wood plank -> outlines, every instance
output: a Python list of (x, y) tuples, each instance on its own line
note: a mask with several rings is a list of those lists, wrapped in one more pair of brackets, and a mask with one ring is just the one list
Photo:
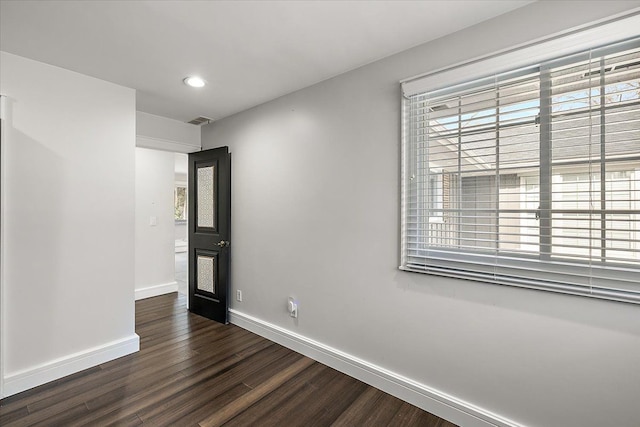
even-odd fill
[(314, 392), (306, 400), (301, 402), (291, 410), (287, 417), (299, 420), (308, 426), (328, 426), (344, 412), (357, 398), (361, 394), (367, 389), (367, 385), (355, 379), (345, 375), (331, 368), (327, 368), (324, 374), (315, 377), (310, 382), (315, 388)]
[(89, 412), (83, 403), (75, 405), (67, 405), (64, 411), (60, 411), (55, 408), (47, 408), (39, 412), (37, 417), (35, 418), (30, 415), (7, 424), (13, 427), (57, 425), (65, 425), (72, 420), (75, 419), (81, 418)]
[(198, 424), (202, 427), (213, 427), (218, 426), (229, 420), (271, 392), (291, 378), (316, 362), (308, 358), (304, 357), (283, 370), (255, 388), (203, 420)]
[(252, 357), (242, 360), (229, 369), (224, 371), (220, 371), (213, 375), (208, 376), (200, 381), (194, 382), (182, 390), (179, 396), (173, 396), (165, 401), (161, 401), (136, 412), (145, 421), (166, 411), (172, 413), (176, 412), (176, 407), (185, 406), (190, 406), (199, 395), (204, 394), (212, 398), (222, 393), (236, 385), (243, 383), (243, 377), (254, 375), (258, 372), (263, 369), (275, 358), (279, 358), (286, 357), (288, 352), (286, 349), (273, 346), (270, 353), (265, 351), (257, 353)]
[(367, 416), (374, 407), (381, 392), (374, 388), (368, 388), (350, 405), (348, 409), (343, 412), (332, 424), (332, 425), (337, 427), (359, 425), (361, 424), (362, 418)]
[(302, 402), (307, 400), (311, 394), (318, 390), (308, 382), (317, 375), (329, 368), (317, 362), (291, 379), (264, 398), (223, 425), (226, 427), (242, 427), (250, 425), (259, 425), (266, 427), (287, 424), (287, 419), (290, 419), (290, 411)]
[[(265, 349), (256, 348), (253, 354), (249, 354), (243, 360), (235, 355), (223, 355), (218, 359), (214, 358), (207, 360), (205, 368), (198, 369), (196, 373), (188, 376), (183, 376), (175, 381), (162, 383), (158, 382), (154, 385), (138, 391), (127, 392), (126, 396), (118, 395), (112, 403), (103, 407), (94, 409), (86, 425), (102, 425), (116, 422), (123, 415), (129, 415), (177, 397), (186, 389), (196, 384), (220, 373), (225, 372), (242, 361), (252, 362), (252, 356), (260, 352), (262, 357), (268, 356), (271, 351), (278, 350), (278, 346), (272, 344)], [(88, 402), (89, 406), (94, 402)]]
[(29, 412), (26, 406), (20, 406), (10, 411), (8, 410), (0, 414), (0, 426), (9, 424), (27, 416)]
[(54, 394), (62, 387), (66, 387), (66, 385), (79, 381), (96, 372), (100, 372), (101, 368), (97, 366), (53, 381), (40, 386), (0, 400), (0, 418), (5, 412), (10, 412), (17, 408), (25, 407), (31, 403), (37, 401), (45, 395)]
[(408, 403), (404, 402), (400, 409), (396, 413), (393, 419), (389, 422), (388, 426), (399, 427), (414, 426), (418, 425), (428, 427), (449, 427), (454, 426), (452, 423), (442, 424), (447, 422), (436, 416), (420, 409)]

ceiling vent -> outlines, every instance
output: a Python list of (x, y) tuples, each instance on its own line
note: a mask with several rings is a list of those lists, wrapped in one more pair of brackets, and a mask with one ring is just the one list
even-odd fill
[(187, 123), (195, 125), (209, 124), (209, 123), (213, 122), (213, 119), (201, 116), (188, 121)]

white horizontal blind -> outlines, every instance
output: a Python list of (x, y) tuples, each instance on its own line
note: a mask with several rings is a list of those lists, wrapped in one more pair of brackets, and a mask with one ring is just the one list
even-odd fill
[(407, 99), (404, 107), (402, 269), (640, 303), (640, 39), (634, 39), (448, 88), (415, 94)]

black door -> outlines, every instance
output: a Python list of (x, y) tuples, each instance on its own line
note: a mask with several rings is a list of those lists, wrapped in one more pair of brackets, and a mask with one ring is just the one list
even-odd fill
[(189, 248), (189, 310), (196, 314), (206, 317), (221, 323), (227, 323), (230, 250), (231, 163), (228, 146), (189, 154), (189, 169), (188, 198), (190, 207), (188, 224), (189, 228), (188, 244)]

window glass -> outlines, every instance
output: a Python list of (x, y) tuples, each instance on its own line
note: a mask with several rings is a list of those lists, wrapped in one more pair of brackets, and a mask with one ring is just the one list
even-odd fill
[[(444, 89), (411, 96), (404, 105), (407, 116), (403, 152), (403, 269), (509, 284), (553, 289), (570, 288), (570, 293), (608, 293), (640, 301), (640, 286), (637, 281), (640, 263), (640, 51), (637, 40), (606, 47), (461, 85), (456, 89)], [(541, 273), (533, 277), (531, 270)]]

